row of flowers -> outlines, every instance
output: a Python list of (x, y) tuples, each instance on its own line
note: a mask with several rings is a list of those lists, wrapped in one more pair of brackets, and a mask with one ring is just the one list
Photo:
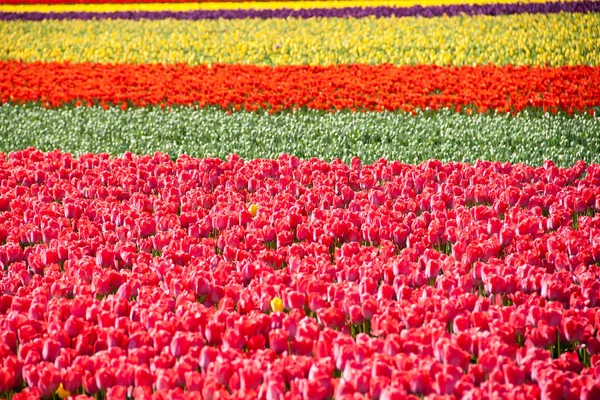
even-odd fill
[[(278, 2), (294, 2), (297, 0), (192, 0), (115, 0), (39, 0), (0, 0), (0, 4), (13, 4), (17, 5), (22, 4), (96, 4), (141, 4), (164, 3), (198, 3), (221, 2)], [(300, 2), (321, 1), (346, 1), (344, 0), (303, 0)]]
[(220, 106), (224, 109), (267, 110), (275, 111), (305, 107), (320, 110), (404, 110), (454, 108), (458, 110), (516, 112), (532, 106), (546, 110), (585, 111), (600, 106), (600, 68), (587, 66), (552, 68), (506, 67), (487, 66), (462, 67), (410, 66), (405, 67), (356, 65), (323, 67), (298, 66), (268, 67), (236, 65), (191, 66), (183, 65), (118, 65), (55, 63), (25, 63), (0, 61), (0, 68), (5, 72), (0, 78), (0, 101), (17, 103), (39, 101), (47, 107), (56, 107), (67, 103), (133, 106), (188, 104)]
[(416, 166), (381, 159), (372, 165), (299, 159), (285, 154), (275, 160), (197, 159), (184, 156), (172, 162), (166, 155), (113, 157), (89, 154), (76, 158), (66, 153), (29, 150), (0, 155), (0, 391), (15, 398), (108, 396), (164, 397), (245, 398), (418, 398), (452, 394), (468, 398), (506, 397), (595, 399), (600, 393), (600, 214), (600, 165), (576, 164), (564, 170), (549, 162), (540, 167), (494, 162), (444, 164), (434, 159)]
[(246, 159), (278, 157), (282, 153), (287, 152), (305, 159), (316, 157), (327, 160), (339, 158), (348, 163), (357, 154), (364, 162), (373, 162), (385, 154), (387, 158), (410, 163), (418, 163), (434, 158), (449, 161), (457, 160), (474, 162), (480, 159), (491, 159), (540, 165), (547, 159), (554, 158), (562, 166), (571, 165), (581, 159), (600, 164), (600, 119), (590, 115), (546, 114), (537, 109), (524, 111), (515, 116), (500, 114), (470, 114), (448, 110), (410, 113), (400, 112), (357, 112), (345, 111), (332, 113), (313, 110), (283, 111), (274, 115), (264, 112), (235, 112), (217, 107), (196, 108), (183, 106), (130, 108), (123, 110), (116, 106), (104, 110), (101, 106), (48, 108), (29, 103), (24, 105), (5, 104), (0, 107), (0, 151), (12, 151), (33, 146), (46, 150), (60, 149), (78, 154), (89, 152), (104, 152), (118, 156), (127, 150), (137, 154), (152, 154), (157, 151), (165, 152), (175, 158), (184, 153), (196, 157), (225, 157), (234, 152)]
[(382, 18), (342, 18), (211, 20), (93, 20), (5, 21), (0, 23), (0, 36), (7, 39), (0, 42), (0, 58), (27, 61), (59, 61), (113, 63), (185, 63), (193, 65), (214, 63), (268, 65), (392, 64), (397, 65), (433, 64), (438, 65), (528, 65), (535, 66), (598, 65), (600, 61), (599, 33), (600, 13), (526, 14), (502, 16), (486, 16)]
[[(283, 3), (301, 7), (305, 5), (309, 7), (313, 6), (318, 3), (324, 3), (317, 5), (328, 7), (342, 7), (348, 4), (360, 7), (367, 7), (373, 5), (380, 5), (384, 4), (389, 5), (406, 6), (418, 2), (401, 0), (192, 0), (90, 0), (0, 0), (0, 5), (13, 5), (17, 6), (24, 5), (48, 5), (61, 7), (69, 4), (87, 6), (92, 6), (97, 5), (106, 11), (107, 7), (117, 7), (121, 5), (139, 5), (138, 7), (151, 10), (156, 8), (163, 9), (164, 5), (169, 5), (177, 7), (182, 5), (191, 9), (207, 3), (222, 3), (218, 7), (228, 7), (228, 3), (258, 3), (255, 7), (268, 7), (272, 4)], [(440, 5), (440, 0), (419, 0), (418, 4), (425, 5)], [(498, 2), (496, 0), (469, 0), (469, 4), (485, 4)], [(442, 4), (459, 4), (464, 3), (464, 0), (444, 0)], [(503, 3), (518, 3), (520, 0), (502, 0)]]
[(399, 17), (413, 17), (417, 16), (429, 18), (442, 16), (477, 15), (507, 15), (528, 13), (533, 14), (559, 13), (563, 12), (572, 13), (600, 12), (600, 2), (589, 0), (569, 2), (488, 4), (480, 5), (467, 4), (432, 6), (392, 7), (388, 6), (370, 7), (326, 8), (296, 9), (287, 8), (273, 9), (231, 9), (209, 10), (179, 11), (126, 11), (104, 12), (73, 11), (59, 12), (0, 12), (0, 20), (22, 20), (39, 21), (47, 19), (67, 20), (72, 19), (90, 20), (95, 19), (129, 19), (133, 20), (148, 19), (171, 19), (198, 20), (205, 19), (290, 18), (361, 18), (372, 16), (379, 18)]

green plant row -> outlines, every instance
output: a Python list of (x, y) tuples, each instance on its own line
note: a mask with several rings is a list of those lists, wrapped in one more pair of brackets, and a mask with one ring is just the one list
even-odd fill
[(415, 115), (400, 112), (366, 113), (339, 112), (334, 114), (308, 110), (270, 115), (264, 113), (228, 112), (214, 108), (199, 109), (184, 107), (176, 107), (164, 110), (158, 107), (130, 109), (89, 107), (48, 109), (32, 104), (20, 106), (6, 104), (0, 107), (0, 151), (8, 152), (33, 146), (46, 151), (58, 149), (76, 154), (106, 152), (116, 156), (128, 151), (140, 154), (162, 151), (173, 157), (183, 154), (199, 157), (215, 156), (223, 158), (234, 152), (245, 158), (274, 158), (285, 152), (304, 158), (317, 157), (328, 160), (339, 158), (347, 162), (355, 155), (369, 163), (381, 157), (415, 163), (434, 158), (446, 161), (473, 161), (480, 159), (516, 162), (538, 165), (549, 158), (566, 167), (581, 159), (600, 164), (600, 119), (589, 115), (545, 114), (534, 111), (526, 111), (517, 115), (476, 114), (468, 115), (447, 110), (436, 112), (422, 112)]

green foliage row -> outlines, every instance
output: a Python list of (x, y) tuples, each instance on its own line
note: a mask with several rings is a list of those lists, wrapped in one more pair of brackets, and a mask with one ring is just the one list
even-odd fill
[(105, 111), (100, 107), (91, 107), (48, 109), (32, 104), (21, 106), (5, 104), (0, 107), (0, 151), (8, 152), (33, 146), (46, 151), (58, 149), (76, 154), (106, 152), (116, 156), (128, 151), (140, 154), (161, 151), (175, 157), (183, 153), (198, 157), (214, 156), (223, 158), (234, 152), (245, 158), (274, 158), (285, 152), (304, 158), (317, 157), (328, 160), (339, 158), (347, 162), (355, 155), (368, 163), (382, 157), (415, 164), (433, 157), (445, 161), (474, 161), (478, 159), (507, 161), (538, 165), (549, 158), (566, 167), (581, 159), (593, 163), (600, 163), (600, 119), (586, 115), (544, 114), (534, 111), (526, 111), (515, 116), (488, 114), (467, 115), (451, 111), (421, 112), (415, 116), (404, 113), (362, 113), (340, 112), (332, 114), (316, 111), (285, 112), (277, 115), (258, 113), (235, 112), (231, 114), (216, 108), (199, 109), (179, 107), (164, 110), (156, 107), (123, 110), (115, 107)]

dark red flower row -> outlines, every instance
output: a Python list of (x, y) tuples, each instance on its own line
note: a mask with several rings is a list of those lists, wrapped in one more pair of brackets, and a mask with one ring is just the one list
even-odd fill
[(250, 111), (264, 109), (275, 111), (305, 107), (320, 110), (405, 110), (454, 108), (458, 110), (513, 112), (533, 107), (554, 111), (587, 111), (600, 105), (600, 67), (584, 66), (545, 68), (502, 66), (450, 67), (431, 66), (353, 65), (321, 66), (285, 66), (275, 67), (244, 65), (189, 66), (184, 64), (171, 65), (85, 64), (5, 61), (0, 63), (0, 101), (17, 103), (40, 101), (50, 108), (73, 102), (88, 105), (96, 103), (142, 106), (151, 105), (197, 105), (201, 107), (213, 105), (228, 109), (242, 109)]

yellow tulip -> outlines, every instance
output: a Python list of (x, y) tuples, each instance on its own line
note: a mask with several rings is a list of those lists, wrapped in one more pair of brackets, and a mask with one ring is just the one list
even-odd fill
[(64, 388), (62, 383), (61, 383), (56, 391), (56, 393), (60, 399), (64, 399), (72, 395), (71, 394), (71, 393), (65, 389)]
[(248, 211), (254, 218), (257, 215), (258, 211), (258, 206), (255, 204), (251, 204), (248, 209)]
[(275, 312), (282, 312), (284, 311), (284, 307), (283, 302), (280, 297), (274, 297), (271, 301), (270, 303), (272, 311)]

